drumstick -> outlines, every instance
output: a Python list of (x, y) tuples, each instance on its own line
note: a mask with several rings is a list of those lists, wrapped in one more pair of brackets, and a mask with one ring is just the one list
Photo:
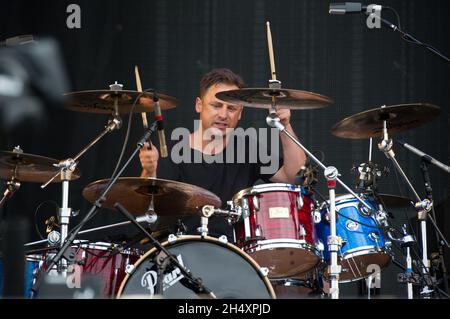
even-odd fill
[[(135, 66), (135, 73), (137, 90), (138, 92), (142, 92), (142, 86), (139, 74), (138, 68), (139, 67)], [(146, 129), (148, 128), (148, 124), (147, 117), (145, 112), (143, 112), (141, 113), (144, 129)]]
[[(270, 22), (266, 21), (267, 29), (267, 36), (268, 42), (269, 56), (271, 69), (272, 81), (276, 81), (276, 75), (274, 59), (274, 54), (273, 49), (271, 32), (270, 27)], [(272, 97), (272, 104), (270, 112), (272, 114), (276, 112), (277, 108), (276, 103), (276, 99), (275, 95), (273, 96)]]
[(276, 80), (276, 75), (274, 59), (274, 55), (272, 43), (272, 38), (270, 28), (270, 22), (267, 21), (266, 23), (267, 27), (267, 34), (268, 44), (269, 54), (270, 64), (271, 68), (272, 80)]

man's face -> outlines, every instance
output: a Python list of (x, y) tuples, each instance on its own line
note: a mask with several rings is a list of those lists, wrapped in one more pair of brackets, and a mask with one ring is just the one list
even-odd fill
[(208, 129), (220, 130), (221, 134), (225, 135), (227, 129), (234, 129), (241, 117), (242, 109), (242, 105), (229, 104), (216, 98), (216, 93), (226, 91), (240, 89), (236, 86), (222, 83), (219, 83), (212, 86), (207, 90), (202, 98), (196, 98), (196, 110), (200, 115), (201, 124), (204, 132)]

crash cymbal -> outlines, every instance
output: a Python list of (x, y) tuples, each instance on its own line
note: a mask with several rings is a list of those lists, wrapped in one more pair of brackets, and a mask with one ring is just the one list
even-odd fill
[(331, 99), (325, 96), (310, 92), (297, 90), (285, 89), (257, 88), (246, 88), (237, 90), (223, 91), (216, 94), (216, 97), (221, 100), (233, 104), (242, 104), (247, 107), (262, 108), (270, 108), (272, 104), (272, 97), (276, 96), (276, 103), (279, 108), (287, 108), (296, 110), (305, 109), (313, 109), (326, 107), (333, 103)]
[[(109, 191), (103, 204), (103, 208), (114, 208), (115, 203), (120, 203), (134, 215), (142, 215), (146, 213), (153, 197), (154, 211), (159, 216), (185, 216), (197, 214), (198, 209), (205, 205), (213, 205), (216, 207), (221, 207), (221, 200), (214, 194), (202, 188), (185, 183), (168, 180), (152, 178), (126, 177), (119, 178)], [(83, 191), (83, 196), (89, 201), (93, 203), (97, 200), (104, 190), (110, 179), (104, 179), (92, 183), (85, 187)]]
[[(121, 90), (117, 91), (107, 90), (93, 90), (91, 91), (83, 91), (67, 93), (64, 95), (68, 96), (69, 100), (66, 106), (69, 110), (80, 112), (97, 113), (114, 113), (114, 101), (117, 96), (119, 114), (130, 113), (134, 100), (142, 93), (137, 91)], [(153, 93), (145, 92), (137, 101), (132, 113), (153, 112), (154, 110)], [(179, 103), (178, 99), (162, 94), (158, 93), (161, 110), (165, 110), (175, 108)]]
[[(54, 166), (54, 164), (59, 164), (58, 160), (41, 156), (12, 151), (0, 151), (0, 178), (4, 180), (9, 180), (14, 179), (20, 182), (28, 182), (45, 183), (59, 171), (59, 168)], [(79, 178), (82, 173), (77, 167), (71, 175), (72, 180)], [(61, 178), (55, 178), (52, 182), (60, 182)]]
[(385, 194), (378, 194), (378, 199), (379, 197), (383, 205), (387, 208), (407, 208), (411, 207), (413, 201), (409, 198), (403, 197), (397, 195)]
[[(366, 193), (367, 196), (376, 200), (379, 199), (380, 203), (384, 205), (386, 209), (403, 208), (407, 208), (411, 207), (411, 204), (412, 200), (408, 198), (396, 195), (386, 194), (379, 194), (375, 197), (370, 193)], [(344, 196), (354, 198), (351, 194), (347, 193), (338, 193), (340, 194), (335, 194), (336, 198)], [(361, 196), (360, 192), (358, 195)], [(327, 196), (327, 200), (328, 202), (328, 198)]]
[(338, 137), (354, 139), (365, 139), (373, 137), (382, 137), (383, 121), (386, 120), (388, 132), (390, 134), (401, 132), (418, 127), (436, 118), (440, 113), (440, 107), (426, 103), (420, 103), (418, 104), (408, 104), (388, 106), (383, 108), (378, 108), (369, 110), (353, 115), (342, 120), (333, 126), (332, 130), (332, 134)]

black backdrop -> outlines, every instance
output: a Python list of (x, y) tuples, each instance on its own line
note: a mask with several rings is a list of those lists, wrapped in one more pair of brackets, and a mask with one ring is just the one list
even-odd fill
[[(332, 16), (328, 14), (329, 1), (296, 0), (264, 1), (193, 1), (115, 1), (75, 1), (81, 7), (81, 29), (68, 29), (66, 7), (74, 1), (18, 1), (3, 3), (0, 12), (0, 39), (22, 34), (32, 34), (38, 37), (54, 36), (60, 43), (73, 91), (105, 89), (116, 80), (127, 89), (135, 89), (134, 65), (138, 65), (144, 88), (152, 87), (179, 99), (182, 103), (178, 108), (164, 112), (168, 134), (176, 127), (193, 127), (194, 103), (201, 74), (214, 67), (229, 67), (242, 75), (250, 87), (265, 87), (270, 76), (265, 28), (265, 22), (270, 20), (278, 76), (284, 88), (312, 91), (332, 97), (335, 102), (331, 107), (318, 110), (293, 111), (292, 124), (303, 143), (312, 151), (324, 151), (326, 164), (338, 167), (344, 181), (352, 185), (355, 177), (350, 174), (351, 167), (368, 159), (369, 140), (341, 140), (330, 133), (331, 126), (345, 117), (372, 108), (403, 103), (428, 102), (441, 106), (442, 113), (433, 122), (398, 135), (410, 143), (446, 163), (450, 163), (449, 122), (450, 98), (448, 92), (450, 81), (449, 65), (426, 49), (401, 41), (399, 34), (385, 28), (371, 30), (365, 25), (365, 15)], [(2, 149), (8, 150), (19, 144), (25, 152), (61, 159), (73, 156), (100, 132), (108, 116), (52, 109), (43, 129), (22, 130), (1, 138)], [(403, 28), (423, 41), (433, 45), (449, 56), (450, 50), (448, 19), (449, 3), (444, 0), (425, 1), (387, 0), (382, 4), (392, 6), (399, 12)], [(70, 207), (81, 212), (75, 223), (88, 211), (90, 205), (81, 195), (82, 189), (92, 181), (108, 177), (114, 169), (126, 132), (122, 129), (107, 136), (84, 156), (79, 164), (83, 176), (70, 184)], [(37, 184), (24, 184), (4, 209), (6, 214), (26, 214), (34, 228), (36, 208), (47, 199), (61, 204), (61, 186), (55, 183), (42, 191)], [(397, 158), (420, 194), (424, 194), (418, 157), (396, 146)], [(408, 195), (408, 188), (396, 177), (393, 167), (376, 148), (373, 157), (378, 165), (390, 167), (391, 173), (379, 186), (383, 193)], [(443, 202), (449, 195), (450, 180), (448, 175), (431, 166), (430, 170), (436, 203)], [(265, 127), (265, 110), (245, 109), (241, 125), (245, 127)], [(131, 151), (143, 129), (137, 115), (133, 123), (127, 154)], [(44, 232), (42, 221), (55, 212), (50, 204), (37, 211), (37, 227)], [(121, 218), (110, 212), (101, 212), (90, 225), (98, 225)], [(123, 176), (139, 175), (139, 163), (137, 157)], [(393, 283), (385, 294), (397, 294), (406, 289)], [(31, 228), (29, 240), (39, 239), (37, 232)], [(383, 17), (395, 22), (395, 17), (387, 11)], [(395, 269), (388, 281), (395, 282)]]

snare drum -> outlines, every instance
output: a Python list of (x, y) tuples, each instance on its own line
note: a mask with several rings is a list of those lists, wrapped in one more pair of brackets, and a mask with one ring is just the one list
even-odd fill
[[(340, 213), (336, 215), (336, 235), (342, 238), (342, 245), (338, 254), (338, 261), (341, 265), (340, 282), (348, 282), (358, 280), (366, 277), (372, 274), (374, 270), (383, 268), (388, 265), (391, 259), (382, 232), (379, 227), (379, 224), (373, 214), (352, 195), (350, 194), (336, 197), (336, 210)], [(323, 203), (320, 207), (320, 221), (318, 220), (316, 226), (318, 241), (318, 246), (323, 246), (324, 250), (324, 261), (330, 264), (331, 256), (328, 246), (327, 240), (331, 233), (329, 221), (328, 203)], [(365, 202), (376, 212), (378, 207), (373, 200), (366, 196), (360, 195)], [(327, 278), (327, 272), (323, 275)]]
[[(167, 241), (161, 244), (195, 277), (201, 278), (203, 285), (207, 288), (219, 299), (262, 299), (275, 298), (275, 294), (264, 270), (251, 258), (237, 247), (227, 242), (225, 235), (220, 238), (193, 236), (178, 236), (170, 235)], [(159, 255), (157, 249), (153, 248), (140, 258), (133, 266), (129, 268), (129, 272), (122, 283), (118, 294), (118, 298), (154, 298), (177, 299), (197, 299), (205, 296), (199, 296), (186, 280), (178, 267), (167, 266), (162, 275), (158, 277), (158, 268), (154, 261)], [(161, 283), (162, 295), (156, 295), (158, 283)]]
[(304, 188), (293, 185), (277, 183), (258, 185), (241, 191), (233, 197), (233, 205), (242, 212), (242, 217), (235, 225), (236, 243), (262, 266), (269, 268), (269, 278), (280, 278), (293, 277), (311, 270), (318, 264), (320, 253), (315, 247), (316, 237), (312, 213), (313, 201)]

